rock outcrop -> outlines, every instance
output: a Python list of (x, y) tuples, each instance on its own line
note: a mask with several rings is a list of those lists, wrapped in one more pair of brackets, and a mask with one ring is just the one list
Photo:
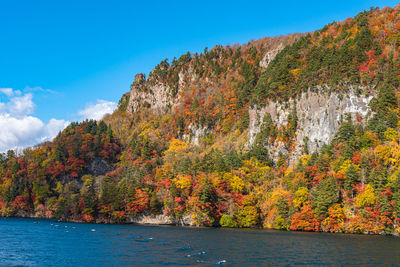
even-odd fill
[(108, 172), (112, 171), (113, 168), (103, 159), (98, 157), (93, 159), (89, 166), (89, 171), (92, 175), (96, 176), (100, 176), (104, 175)]
[[(298, 98), (292, 99), (286, 102), (269, 102), (263, 107), (254, 107), (249, 109), (249, 115), (250, 119), (248, 135), (248, 142), (249, 146), (253, 145), (257, 135), (260, 131), (264, 116), (269, 113), (278, 127), (288, 124), (288, 115), (295, 109), (298, 119), (298, 127), (296, 131), (295, 142), (295, 148), (290, 154), (290, 162), (293, 163), (303, 152), (305, 144), (311, 153), (317, 150), (332, 140), (341, 123), (346, 117), (349, 114), (354, 122), (357, 118), (362, 118), (365, 122), (372, 114), (368, 106), (369, 103), (374, 96), (372, 95), (357, 95), (356, 90), (363, 91), (367, 88), (355, 88), (351, 85), (346, 85), (347, 88), (346, 93), (336, 92), (330, 92), (329, 87), (319, 87), (314, 90), (309, 89), (307, 92), (303, 92)], [(279, 153), (286, 154), (290, 153), (283, 146), (282, 142), (275, 144), (268, 147), (272, 158), (277, 158)]]
[(167, 84), (162, 83), (158, 81), (151, 83), (145, 80), (145, 74), (137, 74), (133, 83), (131, 87), (129, 102), (127, 106), (127, 111), (132, 113), (137, 111), (141, 107), (150, 107), (154, 110), (160, 112), (165, 112), (167, 108), (171, 106), (176, 100), (171, 94), (171, 90)]
[(281, 43), (280, 43), (277, 48), (276, 48), (265, 53), (265, 55), (262, 60), (261, 60), (259, 64), (260, 66), (261, 67), (265, 69), (267, 68), (269, 64), (275, 57), (284, 47), (285, 46)]
[(127, 222), (139, 224), (161, 225), (172, 225), (189, 226), (193, 226), (194, 224), (192, 217), (190, 214), (185, 215), (177, 221), (172, 219), (168, 216), (164, 214), (160, 214), (156, 215), (152, 214), (142, 214), (131, 219)]
[(177, 224), (168, 216), (163, 214), (158, 215), (154, 215), (148, 214), (150, 215), (140, 215), (128, 221), (131, 223), (142, 224), (162, 225), (173, 225)]

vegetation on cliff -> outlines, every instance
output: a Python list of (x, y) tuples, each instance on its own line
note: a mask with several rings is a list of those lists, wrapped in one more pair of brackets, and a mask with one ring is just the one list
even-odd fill
[[(134, 92), (145, 96), (152, 93), (153, 85), (161, 85), (168, 90), (168, 98), (178, 100), (158, 111), (144, 98), (135, 110), (130, 110), (131, 96), (127, 93), (121, 98), (119, 109), (99, 122), (89, 121), (71, 124), (52, 141), (24, 151), (23, 155), (17, 156), (11, 151), (0, 158), (0, 212), (1, 216), (30, 215), (90, 222), (125, 222), (141, 214), (165, 214), (177, 222), (188, 216), (194, 225), (233, 227), (263, 227), (292, 230), (388, 234), (400, 234), (400, 126), (399, 122), (400, 36), (400, 8), (370, 9), (342, 22), (334, 22), (313, 33), (263, 39), (240, 46), (217, 46), (199, 55), (188, 53), (170, 62), (163, 60), (147, 77), (139, 76), (132, 85)], [(316, 151), (309, 151), (305, 144), (296, 164), (289, 165), (288, 156), (295, 147), (295, 135), (300, 123), (295, 109), (290, 111), (285, 123), (278, 123), (268, 114), (262, 120), (260, 130), (252, 144), (248, 143), (249, 108), (271, 101), (285, 102), (312, 88), (322, 85), (329, 85), (329, 89), (346, 93), (346, 83), (358, 86), (357, 95), (376, 95), (369, 104), (371, 116), (368, 121), (360, 115), (341, 118), (341, 126), (331, 141)], [(266, 148), (283, 142), (287, 154), (281, 153), (274, 159)], [(265, 68), (262, 63), (265, 54), (274, 49), (280, 50)]]

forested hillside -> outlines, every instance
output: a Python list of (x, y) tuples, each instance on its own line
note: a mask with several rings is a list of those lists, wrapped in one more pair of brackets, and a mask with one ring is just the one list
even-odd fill
[(206, 226), (239, 227), (261, 227), (292, 230), (386, 234), (400, 234), (400, 83), (400, 4), (393, 8), (372, 9), (340, 22), (334, 22), (315, 32), (259, 39), (243, 45), (217, 46), (200, 54), (186, 54), (177, 59), (161, 61), (148, 76), (137, 74), (128, 93), (122, 96), (117, 110), (100, 121), (87, 121), (71, 124), (52, 141), (25, 150), (21, 156), (10, 151), (0, 157), (0, 215), (41, 217), (75, 221), (108, 223), (145, 222)]

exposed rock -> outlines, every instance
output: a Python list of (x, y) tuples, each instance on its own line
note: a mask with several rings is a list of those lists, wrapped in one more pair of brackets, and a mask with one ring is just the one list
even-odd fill
[[(372, 114), (368, 106), (373, 96), (356, 95), (354, 86), (348, 85), (347, 94), (336, 92), (329, 93), (329, 87), (319, 87), (313, 91), (310, 89), (306, 92), (302, 93), (297, 99), (291, 99), (287, 102), (282, 103), (278, 102), (269, 102), (263, 107), (255, 107), (249, 109), (249, 115), (250, 119), (248, 135), (249, 141), (249, 147), (253, 144), (262, 124), (264, 116), (269, 113), (275, 123), (279, 126), (286, 125), (289, 113), (296, 107), (298, 122), (298, 126), (295, 139), (296, 144), (294, 150), (291, 154), (290, 161), (292, 163), (302, 154), (304, 140), (307, 140), (308, 149), (311, 153), (315, 151), (324, 144), (328, 144), (332, 139), (339, 128), (340, 124), (345, 119), (346, 114), (350, 114), (353, 122), (359, 113), (364, 119)], [(272, 156), (276, 159), (279, 153), (287, 154), (282, 142), (279, 142), (273, 146), (267, 148)]]
[[(147, 107), (152, 109), (157, 112), (164, 112), (175, 103), (178, 102), (179, 98), (178, 96), (174, 97), (171, 94), (171, 90), (167, 84), (157, 82), (154, 84), (149, 84), (147, 81), (145, 85), (137, 84), (134, 82), (131, 89), (130, 94), (129, 102), (127, 107), (127, 111), (131, 113), (135, 112), (141, 107)], [(143, 87), (145, 88), (143, 91)]]
[(145, 215), (140, 215), (128, 221), (131, 223), (144, 224), (164, 225), (173, 225), (177, 224), (168, 216), (163, 214), (158, 215), (146, 214), (148, 215), (143, 214)]
[(184, 135), (182, 139), (186, 142), (190, 142), (193, 145), (198, 146), (200, 143), (202, 138), (206, 137), (209, 132), (208, 128), (206, 127), (201, 127), (194, 124), (187, 126), (191, 133), (190, 135)]
[(139, 73), (135, 75), (134, 81), (132, 85), (133, 87), (138, 88), (139, 88), (144, 85), (146, 81), (145, 74), (141, 73)]
[(271, 61), (275, 58), (275, 56), (285, 47), (281, 44), (279, 44), (279, 46), (275, 49), (268, 51), (263, 58), (259, 63), (259, 66), (266, 69)]
[(130, 219), (127, 221), (130, 223), (144, 224), (161, 225), (173, 225), (188, 226), (192, 226), (194, 225), (193, 221), (192, 216), (191, 214), (187, 214), (183, 216), (177, 221), (176, 221), (172, 219), (168, 216), (164, 214), (155, 215), (148, 213), (146, 213)]
[(186, 214), (184, 215), (180, 218), (180, 219), (177, 224), (183, 226), (192, 226), (196, 225), (194, 223), (192, 214)]
[(92, 175), (97, 176), (105, 175), (108, 172), (112, 171), (112, 168), (104, 159), (100, 158), (94, 158), (90, 164), (89, 169), (89, 171)]

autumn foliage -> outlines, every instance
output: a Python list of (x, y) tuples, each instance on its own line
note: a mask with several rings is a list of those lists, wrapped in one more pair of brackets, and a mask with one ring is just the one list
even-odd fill
[[(147, 91), (146, 83), (164, 85), (177, 100), (167, 112), (161, 112), (144, 101), (137, 112), (131, 113), (127, 111), (129, 96), (124, 94), (117, 111), (98, 122), (92, 120), (71, 124), (52, 141), (25, 150), (17, 155), (12, 151), (0, 155), (0, 216), (33, 216), (85, 222), (130, 222), (139, 216), (166, 215), (176, 224), (190, 223), (194, 225), (232, 227), (263, 227), (288, 230), (386, 234), (400, 234), (400, 111), (398, 106), (400, 94), (400, 9), (396, 8), (370, 9), (342, 22), (332, 23), (313, 33), (261, 39), (244, 45), (217, 46), (200, 54), (186, 54), (170, 63), (165, 59), (151, 72), (146, 82), (132, 85), (133, 90)], [(358, 114), (341, 119), (341, 124), (334, 138), (315, 151), (295, 151), (297, 130), (301, 123), (295, 108), (289, 111), (285, 122), (279, 123), (269, 114), (260, 119), (259, 132), (249, 146), (249, 109), (272, 100), (281, 102), (294, 98), (310, 88), (325, 85), (344, 94), (349, 83), (362, 89), (356, 93), (372, 97), (369, 106), (372, 115), (367, 119)], [(266, 68), (262, 67), (264, 54), (279, 44), (285, 44)], [(295, 163), (289, 161), (289, 154), (298, 152)], [(183, 73), (191, 73), (183, 80), (179, 76)], [(275, 155), (266, 148), (277, 148)]]

